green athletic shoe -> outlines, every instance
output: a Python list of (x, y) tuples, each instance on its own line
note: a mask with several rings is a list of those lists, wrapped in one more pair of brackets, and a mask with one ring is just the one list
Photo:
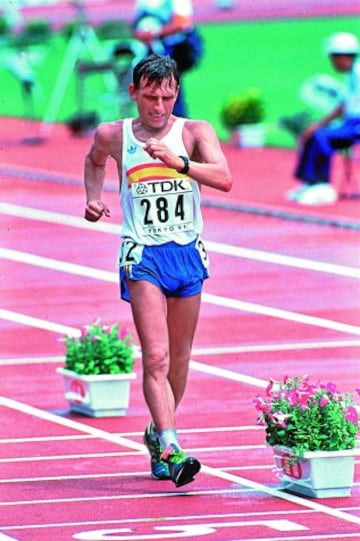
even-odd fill
[(151, 475), (153, 479), (160, 480), (167, 480), (171, 479), (170, 471), (169, 470), (169, 466), (166, 462), (161, 459), (161, 455), (162, 451), (158, 438), (154, 437), (151, 430), (152, 423), (151, 421), (147, 427), (146, 427), (143, 438), (144, 443), (147, 448), (151, 458)]
[(169, 469), (172, 481), (175, 483), (176, 487), (180, 487), (193, 481), (196, 474), (200, 471), (201, 465), (197, 459), (193, 457), (187, 457), (184, 451), (180, 449), (174, 444), (170, 444), (163, 452), (161, 455), (161, 459), (169, 465)]

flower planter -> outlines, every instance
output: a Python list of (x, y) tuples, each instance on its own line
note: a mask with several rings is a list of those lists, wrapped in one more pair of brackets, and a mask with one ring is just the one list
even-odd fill
[(294, 455), (291, 449), (281, 446), (274, 446), (273, 449), (276, 468), (280, 474), (281, 482), (281, 487), (287, 491), (301, 495), (317, 498), (342, 497), (351, 495), (351, 488), (353, 484), (355, 457), (359, 450), (355, 449), (336, 451), (313, 451), (305, 452), (304, 456), (298, 460), (294, 460)]
[(232, 131), (231, 137), (231, 141), (234, 146), (238, 148), (264, 147), (265, 133), (264, 125), (261, 123), (258, 124), (240, 125)]
[(109, 374), (93, 376), (81, 375), (63, 368), (58, 368), (57, 372), (63, 376), (65, 391), (65, 396), (69, 403), (71, 411), (94, 417), (121, 416), (126, 415), (129, 404), (130, 396), (130, 385), (132, 380), (136, 378), (136, 373), (117, 374), (115, 375)]

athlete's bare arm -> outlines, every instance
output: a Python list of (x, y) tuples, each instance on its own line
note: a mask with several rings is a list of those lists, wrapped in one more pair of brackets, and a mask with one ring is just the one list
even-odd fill
[(121, 152), (118, 150), (121, 149), (121, 123), (115, 122), (113, 123), (106, 123), (100, 124), (95, 133), (94, 140), (89, 152), (85, 158), (84, 173), (86, 200), (85, 219), (92, 221), (98, 221), (103, 215), (110, 216), (110, 211), (106, 204), (102, 201), (102, 190), (105, 177), (106, 161), (109, 156), (114, 158), (120, 166), (118, 169), (121, 170)]
[[(190, 156), (189, 169), (189, 176), (200, 183), (222, 191), (227, 192), (232, 188), (232, 177), (215, 131), (211, 125), (205, 121), (187, 121), (183, 132), (184, 142)], [(159, 158), (168, 166), (179, 171), (184, 167), (184, 162), (163, 143), (155, 138), (150, 138), (145, 145), (145, 150), (154, 158)]]

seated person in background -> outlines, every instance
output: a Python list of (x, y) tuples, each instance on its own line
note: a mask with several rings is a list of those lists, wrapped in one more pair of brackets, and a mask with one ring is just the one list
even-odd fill
[[(295, 171), (295, 177), (302, 182), (301, 186), (286, 193), (289, 199), (301, 204), (330, 204), (337, 201), (337, 193), (335, 189), (330, 183), (330, 175), (331, 157), (335, 151), (348, 148), (355, 142), (360, 140), (360, 62), (356, 61), (359, 51), (359, 42), (354, 35), (347, 33), (337, 33), (329, 38), (326, 49), (334, 68), (339, 72), (347, 74), (347, 88), (342, 103), (335, 108), (332, 112), (317, 122), (310, 125), (305, 131), (301, 139), (298, 161)], [(341, 119), (340, 123), (330, 124), (337, 118)]]

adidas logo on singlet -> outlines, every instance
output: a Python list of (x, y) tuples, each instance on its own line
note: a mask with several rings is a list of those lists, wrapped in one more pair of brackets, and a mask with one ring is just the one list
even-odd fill
[(138, 148), (134, 145), (132, 145), (128, 147), (127, 152), (130, 154), (134, 154), (136, 152), (136, 148)]

